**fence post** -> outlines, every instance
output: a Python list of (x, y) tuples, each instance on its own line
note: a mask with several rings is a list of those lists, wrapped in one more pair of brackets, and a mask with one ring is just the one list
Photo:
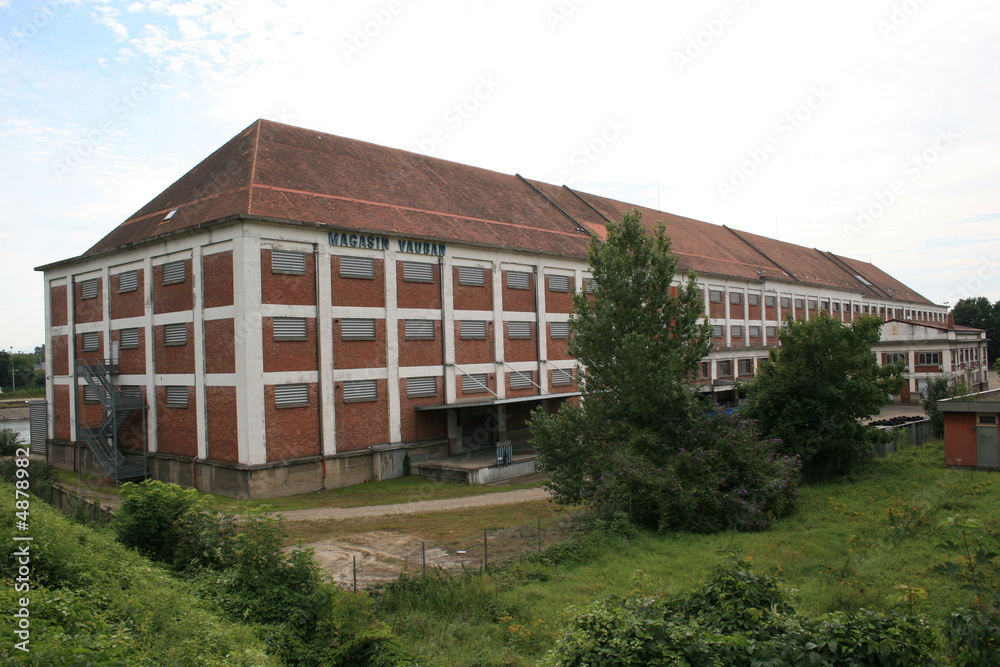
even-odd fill
[(422, 567), (422, 572), (425, 577), (426, 575), (426, 559), (425, 542), (421, 542)]

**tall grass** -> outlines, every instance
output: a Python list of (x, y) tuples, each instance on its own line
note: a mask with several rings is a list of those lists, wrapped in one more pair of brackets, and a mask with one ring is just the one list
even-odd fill
[(943, 540), (940, 521), (955, 514), (979, 518), (986, 532), (1000, 535), (1000, 474), (943, 469), (943, 444), (937, 442), (873, 462), (870, 467), (851, 478), (803, 488), (799, 513), (778, 522), (770, 532), (705, 535), (640, 533), (628, 539), (616, 537), (583, 538), (573, 557), (540, 559), (510, 564), (490, 573), (451, 579), (439, 577), (403, 582), (377, 596), (380, 612), (405, 642), (431, 664), (464, 665), (531, 665), (549, 648), (568, 617), (567, 609), (609, 594), (629, 595), (646, 592), (681, 593), (693, 587), (733, 550), (748, 556), (758, 572), (777, 574), (798, 591), (797, 608), (809, 616), (834, 610), (887, 609), (904, 602), (905, 585), (928, 593), (915, 609), (936, 624), (955, 606), (968, 604), (971, 593), (954, 581), (931, 570), (947, 556), (935, 546)]

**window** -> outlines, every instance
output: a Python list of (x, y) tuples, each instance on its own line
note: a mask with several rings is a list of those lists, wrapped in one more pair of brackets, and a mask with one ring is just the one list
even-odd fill
[(377, 400), (377, 380), (373, 379), (358, 380), (344, 381), (343, 386), (344, 402), (349, 403), (373, 401)]
[(800, 311), (804, 309), (805, 307), (805, 303), (804, 299), (800, 298), (795, 298), (794, 303), (795, 309)]
[(468, 286), (485, 286), (485, 272), (484, 268), (478, 267), (468, 267), (458, 266), (459, 285)]
[(272, 273), (277, 274), (283, 274), (304, 275), (307, 273), (306, 262), (306, 256), (304, 252), (277, 250), (272, 250), (271, 256), (272, 262)]
[(722, 338), (725, 334), (725, 329), (724, 325), (712, 325), (713, 335), (714, 338)]
[(597, 280), (591, 277), (585, 279), (585, 289), (587, 293), (593, 293), (597, 285)]
[(168, 386), (165, 388), (166, 396), (166, 406), (177, 408), (188, 408), (188, 387), (184, 386)]
[(731, 336), (734, 341), (736, 341), (743, 338), (743, 325), (733, 325), (731, 328)]
[(731, 360), (721, 360), (717, 362), (717, 372), (719, 377), (730, 377), (733, 375), (732, 362)]
[(83, 388), (83, 397), (84, 403), (98, 403), (100, 402), (98, 394), (95, 388), (89, 384), (85, 384)]
[(437, 395), (437, 376), (424, 376), (422, 377), (412, 377), (406, 379), (407, 393), (407, 398), (424, 397), (431, 397)]
[(462, 376), (462, 392), (466, 394), (477, 393), (484, 393), (489, 391), (488, 386), (488, 374), (484, 373), (478, 374), (466, 374)]
[(307, 323), (306, 318), (292, 317), (275, 317), (273, 320), (273, 339), (277, 341), (303, 341), (307, 340)]
[(434, 264), (418, 262), (403, 262), (403, 277), (405, 282), (434, 283)]
[(761, 326), (749, 326), (749, 336), (752, 338), (761, 338)]
[(99, 349), (99, 332), (86, 332), (82, 334), (82, 351), (95, 351)]
[(521, 289), (525, 290), (530, 289), (530, 275), (528, 272), (518, 271), (508, 271), (506, 274), (506, 286), (510, 289)]
[(349, 318), (345, 318), (341, 320), (341, 334), (342, 340), (355, 341), (366, 341), (375, 340), (376, 336), (376, 331), (375, 320), (370, 318), (363, 318), (359, 319)]
[(817, 308), (817, 300), (815, 299), (810, 299), (809, 298), (808, 303), (809, 310), (816, 310)]
[(485, 339), (487, 334), (487, 322), (475, 320), (462, 320), (460, 323), (460, 335), (461, 339)]
[(119, 274), (118, 292), (121, 293), (136, 291), (138, 287), (138, 270), (132, 270), (130, 271), (126, 271)]
[(998, 422), (996, 415), (981, 415), (983, 414), (977, 416), (979, 425), (989, 425), (996, 426)]
[(765, 296), (765, 306), (768, 307), (774, 307), (776, 303), (776, 301), (775, 296), (770, 295), (766, 295), (768, 296)]
[(731, 304), (737, 305), (742, 303), (742, 293), (736, 292), (730, 292), (729, 295)]
[(433, 320), (417, 320), (407, 319), (405, 322), (405, 338), (408, 340), (433, 340), (435, 337), (435, 324)]
[(187, 325), (184, 323), (176, 323), (164, 325), (164, 346), (181, 346), (186, 345), (187, 339)]
[(569, 292), (569, 277), (564, 275), (549, 275), (548, 278), (549, 290), (555, 292)]
[(524, 389), (534, 387), (534, 371), (511, 371), (509, 376), (510, 386), (511, 389)]
[(120, 349), (138, 349), (140, 337), (138, 328), (129, 328), (120, 330)]
[(830, 302), (825, 300), (821, 302), (822, 309), (825, 311), (829, 311), (830, 307)]
[(309, 388), (308, 384), (300, 384), (274, 385), (275, 408), (282, 408), (301, 407), (309, 405)]
[(927, 365), (940, 365), (940, 353), (936, 352), (931, 352), (927, 353), (918, 353), (918, 365), (924, 366)]
[(781, 308), (784, 309), (789, 309), (791, 306), (791, 302), (789, 297), (781, 297), (780, 302)]
[(564, 386), (572, 384), (573, 380), (573, 373), (572, 369), (553, 369), (551, 372), (551, 382), (552, 386)]
[(700, 362), (699, 367), (699, 378), (710, 378), (711, 366), (710, 362)]
[(777, 327), (773, 326), (766, 326), (766, 336), (769, 338), (773, 338), (777, 336)]
[(853, 304), (853, 312), (855, 313), (859, 313), (860, 311), (860, 309), (859, 304), (855, 304), (857, 303)]
[(92, 299), (97, 297), (98, 293), (98, 288), (97, 279), (94, 278), (81, 281), (81, 299)]
[(569, 335), (569, 322), (550, 322), (549, 325), (550, 326), (551, 338), (556, 339), (567, 339)]
[(529, 321), (508, 322), (508, 337), (511, 339), (530, 339), (532, 334), (532, 323)]
[(365, 257), (354, 257), (340, 256), (340, 277), (354, 279), (374, 279), (374, 259)]
[(748, 305), (753, 306), (759, 306), (760, 300), (760, 296), (757, 294), (748, 294)]
[(722, 303), (723, 299), (723, 292), (719, 290), (709, 290), (710, 303)]
[(884, 365), (892, 365), (896, 364), (900, 362), (906, 362), (907, 353), (885, 353), (885, 361)]
[(753, 359), (741, 359), (738, 361), (739, 369), (739, 374), (742, 376), (749, 376), (753, 375)]
[(162, 284), (166, 285), (184, 283), (186, 276), (186, 269), (184, 259), (179, 261), (169, 262), (162, 265)]

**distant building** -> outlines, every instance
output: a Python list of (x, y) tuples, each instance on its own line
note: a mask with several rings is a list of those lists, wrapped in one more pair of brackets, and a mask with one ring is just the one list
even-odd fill
[(968, 396), (945, 399), (937, 402), (937, 406), (943, 417), (944, 425), (945, 453), (946, 464), (953, 466), (992, 469), (1000, 467), (1000, 441), (998, 441), (998, 421), (1000, 421), (1000, 389), (975, 393)]
[(39, 267), (45, 276), (50, 460), (60, 466), (94, 468), (119, 478), (140, 474), (240, 497), (268, 497), (400, 476), (407, 467), (430, 475), (433, 462), (483, 452), (504, 464), (522, 450), (529, 411), (540, 405), (552, 411), (578, 395), (576, 363), (566, 350), (572, 292), (592, 289), (585, 253), (592, 237), (605, 238), (607, 222), (637, 207), (649, 227), (663, 220), (680, 261), (678, 279), (695, 270), (715, 336), (713, 352), (702, 362), (697, 381), (702, 390), (725, 400), (738, 379), (750, 379), (777, 339), (783, 317), (814, 318), (821, 310), (846, 323), (865, 313), (899, 322), (885, 353), (912, 355), (910, 399), (930, 368), (949, 367), (958, 344), (928, 346), (921, 332), (948, 332), (947, 311), (868, 263), (525, 178), (262, 120), (250, 126), (78, 257)]

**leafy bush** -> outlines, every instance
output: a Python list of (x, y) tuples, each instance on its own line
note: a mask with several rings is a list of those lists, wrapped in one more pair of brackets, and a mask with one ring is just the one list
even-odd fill
[(111, 525), (120, 543), (157, 562), (174, 565), (179, 556), (181, 537), (174, 524), (188, 511), (201, 511), (204, 507), (204, 502), (196, 490), (183, 488), (174, 484), (149, 479), (139, 483), (126, 483), (121, 486), (120, 493), (121, 504)]
[(20, 433), (10, 428), (5, 427), (0, 429), (0, 456), (14, 456), (18, 448), (25, 445), (23, 444)]
[[(28, 490), (46, 502), (51, 502), (51, 486), (53, 479), (53, 465), (38, 459), (27, 459), (27, 466), (18, 465), (14, 456), (0, 458), (0, 480), (14, 485), (19, 480), (27, 480)], [(19, 469), (27, 472), (18, 473)]]

